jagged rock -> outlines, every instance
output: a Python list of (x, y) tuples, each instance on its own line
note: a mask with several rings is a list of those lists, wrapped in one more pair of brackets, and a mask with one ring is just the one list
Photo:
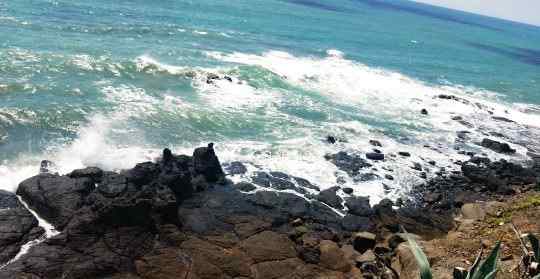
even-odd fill
[(503, 143), (486, 138), (484, 138), (480, 144), (482, 146), (492, 150), (499, 153), (503, 153), (512, 154), (516, 152), (516, 150), (511, 148), (507, 143)]
[(347, 272), (351, 269), (351, 265), (346, 259), (344, 253), (335, 242), (327, 240), (323, 240), (320, 244), (320, 263), (322, 266), (332, 270)]
[(351, 214), (359, 216), (369, 216), (373, 214), (368, 197), (362, 197), (356, 196), (354, 197), (349, 197), (345, 199), (345, 205), (348, 209)]
[(15, 256), (20, 250), (21, 246), (43, 234), (43, 230), (38, 225), (37, 219), (20, 203), (15, 195), (6, 191), (0, 190), (0, 264), (7, 262)]
[(343, 199), (337, 195), (337, 192), (340, 188), (336, 186), (324, 190), (319, 193), (316, 197), (319, 201), (323, 202), (335, 208), (341, 209), (342, 207)]
[(333, 136), (327, 136), (326, 141), (331, 144), (335, 144), (337, 141), (337, 139)]
[(71, 178), (67, 176), (62, 176), (44, 173), (26, 180), (22, 182), (17, 190), (17, 194), (21, 196), (30, 207), (38, 212), (45, 219), (59, 229), (64, 228), (71, 219), (77, 210), (83, 206), (84, 199), (94, 190), (95, 186), (92, 180), (88, 178)]
[(376, 242), (376, 235), (372, 233), (368, 232), (360, 232), (355, 234), (354, 233), (353, 242), (354, 248), (359, 252), (363, 254), (365, 252), (370, 249), (374, 249)]
[(342, 151), (332, 155), (328, 154), (324, 158), (336, 165), (340, 170), (344, 171), (352, 177), (358, 175), (359, 171), (364, 168), (371, 167), (372, 165), (358, 155), (353, 154), (351, 155)]
[(218, 158), (215, 154), (212, 142), (206, 147), (200, 147), (196, 149), (193, 154), (193, 166), (195, 175), (200, 174), (204, 176), (208, 182), (216, 182), (220, 183), (224, 182), (225, 176)]

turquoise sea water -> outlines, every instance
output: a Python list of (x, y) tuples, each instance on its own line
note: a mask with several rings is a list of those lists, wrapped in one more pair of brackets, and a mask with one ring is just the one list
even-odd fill
[[(61, 173), (90, 164), (113, 170), (131, 167), (137, 162), (154, 158), (162, 147), (171, 147), (180, 152), (211, 141), (216, 142), (218, 153), (224, 162), (239, 160), (245, 162), (251, 169), (272, 169), (306, 177), (323, 187), (335, 186), (337, 177), (342, 177), (360, 194), (369, 194), (376, 198), (399, 193), (420, 179), (408, 167), (414, 162), (437, 161), (441, 167), (454, 168), (453, 160), (467, 159), (457, 149), (484, 152), (493, 157), (501, 156), (479, 148), (474, 142), (486, 136), (509, 142), (519, 151), (512, 160), (527, 160), (526, 153), (535, 150), (536, 128), (540, 123), (540, 28), (403, 1), (354, 0), (350, 1), (295, 0), (105, 1), (6, 0), (0, 3), (0, 188), (13, 190), (22, 179), (35, 174), (42, 159), (54, 161)], [(369, 139), (381, 140), (385, 154), (408, 149), (413, 155), (411, 159), (391, 158), (377, 167), (379, 177), (391, 172), (396, 180), (375, 179), (367, 182), (347, 177), (324, 159), (324, 154), (342, 151), (370, 152)], [(328, 145), (321, 140), (331, 134), (347, 140), (336, 145)], [(456, 141), (456, 131), (470, 131), (468, 142)], [(442, 94), (458, 96), (468, 103), (436, 98)], [(469, 128), (450, 119), (459, 115), (470, 122)], [(510, 123), (493, 120), (492, 116), (502, 116), (517, 122)], [(428, 117), (418, 113), (423, 107), (429, 111)], [(221, 78), (208, 81), (208, 77), (215, 74)], [(384, 191), (383, 182), (393, 189)]]

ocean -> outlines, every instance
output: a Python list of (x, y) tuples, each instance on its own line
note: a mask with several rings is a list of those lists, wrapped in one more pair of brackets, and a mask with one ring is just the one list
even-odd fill
[[(429, 178), (442, 168), (449, 170), (457, 169), (469, 152), (526, 163), (530, 154), (538, 151), (540, 116), (540, 27), (517, 23), (404, 1), (364, 0), (323, 1), (319, 0), (168, 0), (156, 1), (6, 0), (0, 3), (0, 189), (14, 191), (19, 182), (38, 173), (41, 160), (53, 161), (56, 171), (63, 173), (86, 166), (96, 166), (108, 170), (132, 168), (136, 163), (155, 159), (166, 146), (178, 153), (191, 153), (194, 147), (213, 142), (223, 165), (236, 160), (243, 162), (251, 173), (261, 170), (281, 171), (308, 179), (324, 189), (339, 184), (352, 187), (357, 195), (368, 195), (375, 201), (404, 194), (411, 186), (425, 181), (411, 166), (419, 162)], [(379, 140), (388, 159), (375, 165), (359, 177), (350, 177), (326, 159), (325, 155), (342, 151), (361, 154), (373, 151), (368, 140)], [(477, 145), (484, 138), (507, 142), (518, 151), (513, 155), (499, 154)], [(324, 139), (330, 135), (340, 140), (330, 145)], [(410, 152), (411, 157), (391, 156), (400, 151)], [(234, 180), (250, 180), (249, 175), (231, 177)]]

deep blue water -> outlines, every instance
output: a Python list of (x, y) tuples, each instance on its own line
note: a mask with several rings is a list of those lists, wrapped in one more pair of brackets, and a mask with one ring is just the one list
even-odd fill
[[(381, 139), (386, 153), (407, 149), (416, 154), (409, 160), (391, 159), (381, 165), (398, 173), (402, 180), (361, 182), (346, 178), (360, 193), (383, 197), (382, 183), (394, 185), (393, 195), (419, 179), (408, 168), (412, 162), (433, 159), (450, 168), (454, 167), (452, 160), (464, 159), (456, 147), (498, 156), (476, 146), (473, 142), (489, 135), (490, 131), (502, 131), (506, 137), (498, 138), (516, 145), (519, 154), (510, 159), (525, 160), (540, 117), (540, 28), (532, 26), (404, 1), (355, 0), (325, 1), (318, 0), (154, 1), (7, 0), (0, 3), (0, 188), (13, 189), (20, 180), (35, 173), (40, 160), (46, 158), (56, 162), (60, 172), (87, 165), (96, 165), (109, 169), (127, 168), (139, 161), (153, 158), (165, 146), (186, 152), (195, 146), (214, 140), (224, 162), (240, 159), (256, 168), (277, 169), (308, 177), (324, 187), (333, 185), (342, 173), (323, 159), (324, 154), (342, 150), (362, 152), (369, 151), (368, 139)], [(329, 133), (347, 139), (347, 143), (328, 145), (321, 140)], [(469, 143), (455, 142), (455, 132), (470, 129), (471, 139)], [(439, 94), (450, 94), (469, 100), (469, 104), (438, 99)], [(462, 116), (472, 123), (472, 129), (451, 120), (452, 116)], [(520, 124), (512, 125), (491, 119), (492, 114), (509, 118)], [(217, 74), (222, 79), (207, 82), (210, 74)], [(418, 113), (423, 107), (430, 111), (428, 118)]]

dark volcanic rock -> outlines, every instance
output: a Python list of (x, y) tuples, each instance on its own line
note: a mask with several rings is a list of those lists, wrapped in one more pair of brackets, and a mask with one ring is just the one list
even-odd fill
[(428, 113), (427, 109), (422, 109), (421, 112), (422, 115), (428, 115)]
[(326, 141), (331, 144), (335, 144), (337, 141), (337, 139), (333, 136), (327, 136)]
[(230, 175), (239, 175), (244, 174), (247, 172), (247, 168), (246, 167), (243, 163), (235, 161), (225, 165), (224, 168), (227, 174)]
[(401, 151), (397, 153), (400, 154), (398, 155), (405, 157), (409, 157), (412, 155), (408, 152)]
[(350, 214), (356, 215), (359, 216), (371, 216), (373, 213), (372, 208), (371, 210), (370, 202), (368, 197), (358, 197), (354, 196), (356, 197), (350, 197), (345, 199), (345, 205), (348, 209)]
[(375, 152), (371, 153), (367, 153), (366, 156), (367, 159), (379, 161), (377, 160), (384, 160), (385, 157), (384, 154)]
[(377, 147), (382, 147), (382, 145), (379, 141), (375, 140), (370, 140), (369, 143), (374, 146)]
[(498, 142), (490, 139), (484, 138), (480, 144), (480, 145), (487, 148), (499, 153), (503, 153), (512, 154), (516, 152), (516, 150), (511, 148), (507, 143), (504, 143)]
[(194, 176), (199, 175), (203, 175), (207, 181), (212, 183), (215, 182), (223, 183), (225, 176), (220, 164), (219, 160), (215, 154), (212, 142), (206, 147), (201, 147), (194, 150), (193, 156), (193, 160)]
[(17, 192), (30, 207), (38, 212), (45, 219), (51, 223), (57, 228), (61, 229), (67, 225), (77, 210), (83, 206), (84, 199), (94, 190), (95, 186), (93, 182), (90, 178), (71, 178), (67, 176), (62, 176), (44, 173), (23, 181), (19, 186)]
[(319, 193), (316, 197), (319, 201), (323, 202), (335, 208), (340, 209), (342, 208), (343, 199), (337, 195), (337, 192), (340, 188), (336, 186), (324, 190)]
[(341, 170), (344, 171), (352, 177), (357, 175), (361, 169), (373, 166), (364, 159), (358, 155), (353, 154), (349, 154), (345, 152), (341, 151), (336, 154), (326, 154), (325, 159), (331, 162), (335, 165)]
[(96, 167), (87, 167), (89, 168), (75, 170), (71, 172), (71, 173), (67, 175), (72, 178), (88, 178), (92, 179), (95, 183), (100, 183), (104, 173), (101, 169), (100, 169)]
[(38, 227), (38, 221), (18, 200), (14, 194), (0, 190), (0, 265), (10, 260), (19, 252), (22, 245), (38, 237), (43, 233), (42, 229)]
[[(251, 178), (253, 183), (266, 188), (272, 188), (278, 190), (293, 190), (297, 192), (303, 194), (307, 192), (303, 188), (297, 187), (293, 181), (293, 178), (288, 175), (281, 172), (272, 172), (268, 173), (264, 172), (256, 172)], [(307, 181), (301, 181), (303, 185), (309, 188), (310, 183), (306, 180)], [(298, 181), (302, 179), (294, 179), (294, 181)]]
[(342, 222), (342, 226), (345, 230), (353, 232), (358, 231), (362, 231), (372, 229), (373, 225), (369, 217), (360, 216), (349, 214), (348, 214), (343, 218)]

